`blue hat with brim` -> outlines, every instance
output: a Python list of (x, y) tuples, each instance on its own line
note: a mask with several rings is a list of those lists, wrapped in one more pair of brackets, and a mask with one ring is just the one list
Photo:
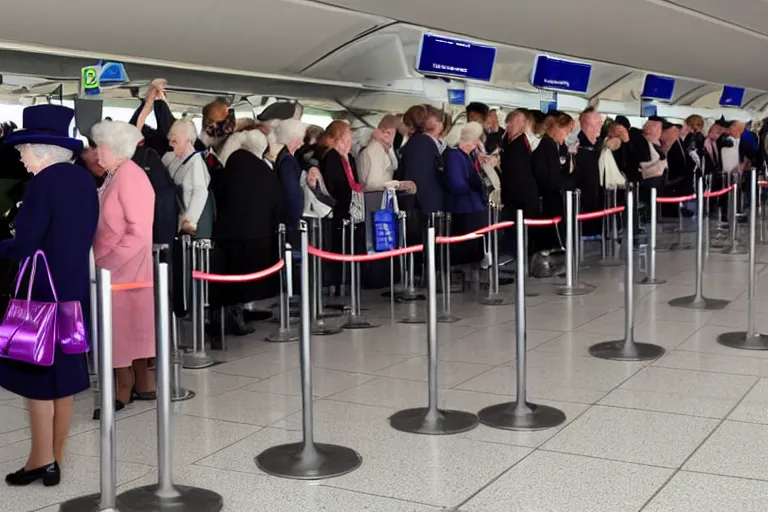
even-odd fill
[(23, 112), (23, 129), (15, 131), (5, 138), (4, 143), (10, 145), (37, 144), (58, 146), (72, 151), (75, 157), (83, 151), (83, 142), (70, 136), (69, 133), (75, 114), (73, 109), (61, 105), (45, 104), (25, 108)]

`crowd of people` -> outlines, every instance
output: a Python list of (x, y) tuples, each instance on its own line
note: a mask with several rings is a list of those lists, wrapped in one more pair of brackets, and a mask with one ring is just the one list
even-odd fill
[[(351, 124), (337, 119), (325, 127), (308, 126), (290, 114), (277, 119), (238, 119), (226, 100), (215, 100), (204, 108), (201, 133), (189, 119), (175, 119), (165, 96), (166, 82), (156, 79), (130, 122), (103, 120), (89, 130), (87, 147), (68, 133), (75, 112), (63, 106), (45, 105), (25, 108), (23, 129), (3, 124), (4, 154), (15, 147), (18, 161), (33, 175), (12, 226), (16, 236), (0, 242), (0, 257), (19, 260), (45, 250), (59, 301), (78, 300), (89, 313), (89, 254), (92, 249), (97, 266), (109, 270), (115, 285), (153, 280), (153, 244), (170, 244), (176, 262), (181, 236), (214, 241), (213, 271), (226, 274), (246, 274), (270, 266), (279, 259), (278, 224), (286, 225), (288, 242), (298, 247), (300, 220), (310, 218), (325, 222), (327, 250), (365, 252), (372, 212), (380, 207), (381, 192), (395, 191), (400, 209), (408, 214), (408, 242), (418, 242), (432, 213), (451, 213), (453, 234), (468, 233), (487, 225), (489, 204), (502, 205), (508, 218), (521, 208), (527, 218), (549, 218), (563, 215), (563, 191), (580, 189), (583, 211), (600, 210), (605, 191), (639, 183), (641, 192), (655, 186), (661, 194), (690, 194), (697, 170), (717, 178), (762, 163), (764, 130), (757, 136), (741, 122), (715, 121), (692, 115), (682, 125), (651, 116), (640, 130), (622, 116), (607, 120), (594, 108), (585, 109), (576, 119), (564, 112), (514, 109), (500, 122), (501, 112), (478, 102), (467, 105), (465, 122), (453, 123), (450, 115), (428, 104), (415, 105), (401, 115), (386, 114), (365, 140), (355, 140)], [(57, 485), (72, 413), (73, 396), (89, 387), (86, 357), (56, 351), (54, 365), (44, 368), (0, 357), (0, 386), (27, 399), (33, 444), (26, 466), (5, 478), (9, 485), (25, 485), (41, 479), (45, 485)], [(155, 400), (155, 384), (150, 362), (155, 354), (153, 292), (147, 289), (114, 292), (114, 368), (116, 373), (118, 410), (133, 400)], [(243, 304), (276, 296), (277, 281), (269, 279), (252, 283), (211, 285), (211, 310), (225, 309), (225, 317), (212, 316), (212, 323), (224, 322), (229, 334), (244, 335), (252, 331), (243, 314)], [(532, 230), (531, 252), (561, 246), (560, 233), (554, 228)], [(480, 242), (457, 248), (454, 263), (472, 266), (483, 258)], [(32, 296), (40, 301), (55, 301), (45, 275), (35, 275)], [(178, 316), (185, 316), (180, 282), (190, 277), (174, 271), (174, 308)], [(344, 247), (342, 231), (350, 224), (359, 231), (355, 246)], [(341, 269), (331, 266), (325, 285), (339, 289)], [(601, 236), (600, 222), (584, 224), (585, 237)], [(157, 126), (145, 123), (153, 112)]]

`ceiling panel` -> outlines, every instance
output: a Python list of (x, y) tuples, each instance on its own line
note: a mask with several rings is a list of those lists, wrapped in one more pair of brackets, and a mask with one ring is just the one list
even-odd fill
[(666, 0), (671, 3), (739, 26), (763, 34), (768, 34), (768, 2), (764, 0)]

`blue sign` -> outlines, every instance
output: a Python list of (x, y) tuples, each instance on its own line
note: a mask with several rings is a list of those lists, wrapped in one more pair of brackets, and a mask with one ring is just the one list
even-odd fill
[(121, 84), (129, 81), (127, 73), (122, 63), (103, 61), (100, 64), (101, 69), (100, 71), (99, 80), (101, 84)]
[(440, 75), (490, 82), (497, 52), (495, 47), (460, 40), (452, 39), (427, 33), (422, 35), (419, 51), (416, 62), (416, 71), (428, 75)]
[(583, 94), (587, 94), (592, 67), (588, 64), (557, 59), (544, 55), (538, 55), (535, 61), (531, 81), (532, 85), (539, 88), (552, 89)]
[(545, 114), (549, 112), (557, 109), (557, 92), (553, 91), (540, 90), (540, 110)]
[(725, 85), (722, 92), (719, 103), (721, 106), (736, 107), (741, 107), (745, 93), (745, 89), (743, 88), (733, 86)]
[(675, 79), (668, 77), (649, 74), (646, 75), (642, 93), (642, 97), (648, 99), (653, 99), (663, 101), (671, 101), (674, 95)]
[(641, 101), (641, 111), (640, 116), (645, 118), (659, 115), (658, 114), (657, 105), (656, 105), (650, 101)]
[(454, 105), (466, 105), (465, 89), (447, 89), (448, 96), (448, 100), (449, 104)]

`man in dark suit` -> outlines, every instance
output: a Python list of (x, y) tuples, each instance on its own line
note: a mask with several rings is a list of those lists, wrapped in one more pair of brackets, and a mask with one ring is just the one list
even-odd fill
[[(580, 131), (578, 135), (578, 147), (575, 158), (574, 178), (577, 186), (581, 191), (581, 202), (582, 212), (591, 212), (600, 210), (603, 203), (602, 191), (600, 185), (599, 159), (602, 142), (599, 138), (602, 127), (602, 120), (600, 115), (594, 107), (589, 107), (579, 116)], [(602, 219), (589, 220), (582, 223), (584, 237), (594, 237), (600, 235), (602, 230)]]
[[(692, 163), (688, 157), (680, 139), (680, 132), (683, 126), (665, 121), (662, 127), (662, 147), (666, 154), (668, 163), (668, 171), (667, 182), (663, 192), (668, 196), (679, 196), (691, 194), (693, 190), (693, 172)], [(663, 204), (662, 209), (663, 216), (676, 217), (678, 213), (678, 206), (674, 204)], [(683, 214), (689, 216), (693, 213), (684, 207)]]

